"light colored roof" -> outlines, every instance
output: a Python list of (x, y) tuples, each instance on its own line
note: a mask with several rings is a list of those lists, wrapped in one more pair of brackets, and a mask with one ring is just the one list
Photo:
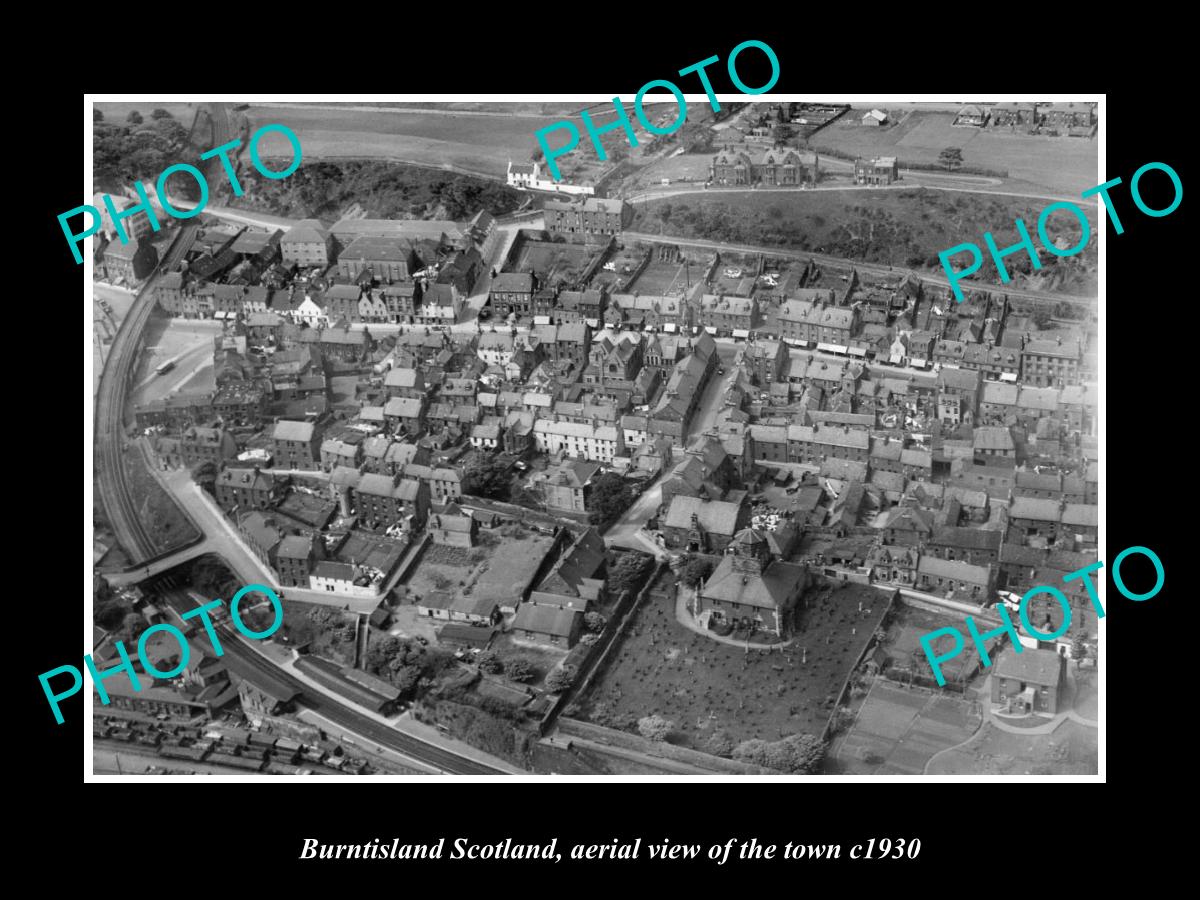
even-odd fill
[(1017, 497), (1013, 501), (1009, 511), (1009, 519), (1026, 519), (1036, 521), (1046, 521), (1057, 522), (1061, 521), (1061, 514), (1060, 505), (1057, 500), (1022, 497)]
[(691, 515), (696, 514), (703, 530), (709, 533), (732, 536), (736, 532), (741, 508), (740, 504), (678, 495), (672, 498), (664, 527), (687, 528), (691, 527)]
[(388, 237), (367, 235), (364, 234), (354, 238), (350, 243), (339, 255), (339, 259), (361, 259), (369, 261), (407, 262), (410, 252), (397, 239)]
[(1098, 506), (1090, 504), (1069, 504), (1065, 505), (1062, 516), (1062, 524), (1067, 525), (1074, 525), (1095, 527), (1098, 523)]
[(526, 603), (518, 608), (513, 624), (514, 629), (567, 638), (575, 628), (578, 617), (583, 615), (581, 610), (545, 605), (534, 605)]
[(973, 447), (978, 450), (1012, 450), (1015, 446), (1011, 432), (1007, 427), (993, 426), (982, 426), (975, 429), (973, 437)]
[(990, 569), (986, 566), (978, 566), (955, 560), (944, 560), (928, 555), (922, 555), (918, 565), (918, 572), (936, 577), (941, 577), (983, 586), (988, 586), (990, 579)]
[(273, 434), (274, 440), (306, 441), (312, 441), (314, 434), (314, 423), (286, 420), (282, 420), (276, 423)]
[(1063, 658), (1052, 649), (1023, 649), (1021, 653), (1015, 652), (1015, 648), (1009, 648), (1002, 653), (996, 663), (995, 677), (1011, 678), (1022, 682), (1048, 686), (1057, 684), (1063, 665)]
[(318, 220), (312, 219), (304, 219), (291, 228), (281, 239), (281, 243), (285, 244), (298, 243), (324, 243), (328, 238), (328, 233)]
[(396, 397), (389, 400), (384, 407), (385, 416), (404, 418), (415, 418), (419, 416), (423, 402), (422, 398), (406, 398)]

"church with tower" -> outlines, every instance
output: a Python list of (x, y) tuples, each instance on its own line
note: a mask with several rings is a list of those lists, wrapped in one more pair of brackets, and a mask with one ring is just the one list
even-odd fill
[(803, 566), (780, 561), (781, 549), (770, 534), (747, 526), (736, 533), (715, 572), (697, 589), (696, 616), (708, 611), (713, 619), (742, 627), (753, 623), (761, 630), (786, 638), (792, 629), (797, 602), (809, 581), (809, 575)]

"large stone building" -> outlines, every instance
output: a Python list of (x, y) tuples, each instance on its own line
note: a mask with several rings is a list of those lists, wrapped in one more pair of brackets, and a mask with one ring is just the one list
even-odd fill
[(547, 200), (544, 207), (545, 229), (553, 234), (613, 235), (621, 233), (626, 225), (632, 220), (632, 208), (621, 199), (588, 197), (580, 200)]
[(729, 148), (719, 151), (713, 158), (710, 169), (712, 182), (722, 185), (742, 185), (760, 182), (771, 186), (797, 185), (816, 182), (818, 163), (815, 158), (812, 166), (806, 165), (798, 151), (785, 147), (773, 147), (768, 149), (753, 152)]
[(280, 239), (280, 247), (283, 261), (305, 267), (328, 265), (331, 261), (333, 250), (333, 239), (327, 230), (316, 219), (304, 219), (294, 226)]
[(897, 157), (881, 157), (869, 160), (857, 159), (854, 165), (855, 184), (882, 185), (890, 185), (899, 179)]

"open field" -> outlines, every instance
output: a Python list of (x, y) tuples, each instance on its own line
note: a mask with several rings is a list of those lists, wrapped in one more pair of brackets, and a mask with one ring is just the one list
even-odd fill
[[(192, 320), (153, 315), (149, 321), (145, 334), (145, 350), (138, 356), (138, 368), (134, 377), (131, 399), (135, 405), (158, 400), (176, 392), (188, 394), (211, 393), (215, 388), (215, 373), (213, 367), (213, 339), (221, 333), (222, 324), (215, 320)], [(156, 368), (167, 361), (175, 361), (175, 367), (169, 372), (162, 375), (156, 375)]]
[(690, 279), (690, 284), (695, 285), (707, 269), (708, 260), (695, 259), (687, 263), (661, 262), (653, 259), (638, 277), (626, 289), (644, 295), (653, 295), (684, 294)]
[(947, 147), (962, 148), (964, 165), (1008, 172), (1009, 178), (1045, 188), (1057, 194), (1076, 195), (1098, 183), (1098, 144), (1095, 140), (1076, 138), (1053, 138), (1009, 133), (1005, 131), (951, 126), (956, 113), (897, 110), (898, 124), (879, 128), (865, 127), (859, 124), (861, 115), (855, 111), (815, 135), (811, 142), (813, 150), (831, 150), (860, 157), (897, 156), (902, 169), (906, 163), (936, 164), (940, 151)]
[(124, 451), (122, 458), (130, 488), (130, 495), (138, 511), (138, 518), (143, 524), (157, 553), (180, 547), (199, 536), (195, 528), (189, 521), (172, 498), (165, 491), (147, 468), (145, 458), (137, 444), (129, 444)]
[[(1044, 203), (1036, 199), (913, 188), (901, 190), (776, 192), (763, 195), (753, 190), (679, 196), (637, 204), (631, 230), (731, 242), (783, 247), (944, 274), (937, 253), (965, 241), (983, 245), (983, 232), (991, 232), (1000, 248), (1019, 240), (1013, 220), (1020, 217), (1032, 233)], [(1033, 275), (1027, 254), (1005, 259), (1015, 288), (1087, 295), (1095, 293), (1098, 258), (1095, 210), (1087, 209), (1092, 235), (1086, 248), (1078, 255), (1060, 259), (1041, 251), (1042, 269)], [(1051, 239), (1064, 238), (1072, 247), (1081, 233), (1073, 215), (1059, 212), (1050, 218), (1047, 230)], [(989, 259), (977, 275), (1000, 285), (999, 275)]]
[(882, 774), (921, 775), (929, 759), (936, 753), (967, 740), (979, 725), (979, 712), (975, 703), (944, 692), (918, 688), (910, 689), (877, 677), (852, 727), (843, 740), (830, 769), (840, 774)]
[(1098, 773), (1097, 730), (1070, 720), (1064, 720), (1051, 734), (1017, 734), (999, 730), (990, 723), (985, 723), (976, 736), (965, 746), (945, 753), (931, 763), (928, 770), (931, 775), (976, 774), (991, 775), (1084, 775)]
[(197, 109), (207, 104), (199, 102), (185, 103), (157, 100), (146, 100), (144, 101), (100, 102), (94, 104), (94, 108), (99, 109), (104, 117), (104, 121), (121, 124), (125, 123), (130, 112), (136, 111), (142, 115), (144, 120), (150, 121), (152, 111), (156, 109), (164, 109), (181, 124), (190, 129)]
[(600, 251), (600, 246), (536, 241), (531, 240), (524, 243), (520, 248), (516, 262), (511, 271), (537, 273), (539, 285), (548, 285), (560, 282), (575, 283)]
[[(377, 110), (264, 106), (252, 105), (246, 113), (254, 130), (266, 124), (282, 124), (292, 129), (300, 140), (305, 160), (331, 157), (396, 159), (438, 167), (447, 165), (499, 178), (505, 177), (508, 159), (527, 162), (536, 144), (534, 133), (557, 120), (548, 116), (487, 116), (381, 112)], [(263, 156), (285, 156), (291, 153), (286, 137), (278, 133), (265, 135), (260, 146)]]
[(709, 176), (714, 153), (687, 153), (658, 160), (638, 171), (636, 175), (625, 183), (626, 190), (660, 185), (663, 178), (668, 179), (673, 183), (680, 181), (705, 182)]
[[(736, 742), (757, 738), (772, 741), (797, 733), (821, 734), (830, 715), (838, 692), (886, 608), (886, 595), (874, 589), (853, 586), (834, 591), (821, 584), (802, 598), (797, 639), (782, 650), (751, 650), (720, 643), (684, 628), (676, 621), (673, 606), (648, 601), (639, 608), (621, 642), (580, 703), (579, 718), (632, 731), (638, 718), (657, 713), (675, 722), (677, 743), (703, 750), (706, 739), (716, 731), (724, 731)], [(863, 612), (858, 611), (859, 598), (863, 600)]]

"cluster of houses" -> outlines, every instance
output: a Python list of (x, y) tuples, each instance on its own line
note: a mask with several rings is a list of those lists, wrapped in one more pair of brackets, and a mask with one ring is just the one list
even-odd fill
[(962, 127), (993, 128), (1028, 131), (1037, 130), (1075, 136), (1088, 136), (1094, 133), (1097, 122), (1097, 104), (1093, 102), (1056, 102), (1052, 103), (1006, 102), (989, 105), (970, 104), (961, 108), (956, 115), (953, 125)]
[[(587, 277), (554, 283), (530, 271), (505, 271), (491, 280), (488, 305), (496, 316), (533, 316), (530, 327), (481, 326), (473, 332), (428, 328), (377, 336), (359, 322), (453, 323), (493, 247), (495, 224), (482, 213), (466, 225), (345, 219), (327, 231), (313, 221), (274, 235), (226, 234), (198, 250), (185, 271), (164, 276), (158, 302), (175, 315), (211, 315), (227, 322), (214, 344), (216, 390), (206, 396), (174, 396), (136, 409), (137, 426), (154, 432), (162, 464), (193, 466), (253, 550), (285, 587), (339, 597), (382, 598), (418, 541), (471, 549), (486, 526), (467, 491), (468, 460), (487, 454), (508, 464), (510, 477), (538, 457), (525, 482), (542, 511), (585, 523), (598, 478), (611, 472), (645, 484), (661, 478), (661, 503), (648, 525), (664, 548), (721, 557), (697, 592), (696, 612), (784, 635), (794, 626), (796, 605), (813, 573), (880, 582), (978, 602), (1046, 580), (1046, 573), (1096, 552), (1097, 487), (1092, 335), (1081, 326), (1041, 330), (1000, 296), (960, 304), (932, 295), (912, 276), (867, 284), (852, 270), (841, 287), (814, 263), (779, 276), (760, 258), (745, 270), (709, 254), (683, 289), (648, 295), (598, 273), (629, 213), (618, 200), (548, 200), (547, 232), (606, 249), (585, 265)], [(477, 644), (503, 616), (515, 638), (570, 647), (579, 639), (584, 614), (605, 595), (604, 540), (593, 529), (537, 535), (517, 558), (492, 558), (478, 582), (420, 597), (418, 614), (443, 623), (449, 639)], [(801, 177), (763, 141), (774, 175), (754, 171), (758, 156), (725, 157), (750, 180)], [(717, 377), (722, 387), (697, 434), (701, 399)], [(875, 160), (863, 177), (894, 179), (895, 161)], [(333, 378), (353, 374), (354, 396), (333, 393)], [(732, 363), (718, 356), (718, 339), (738, 339)]]
[[(467, 222), (345, 218), (328, 227), (315, 220), (303, 220), (286, 230), (268, 232), (209, 227), (199, 236), (180, 270), (164, 274), (155, 286), (156, 301), (168, 315), (187, 318), (243, 319), (264, 330), (286, 324), (321, 329), (348, 323), (454, 324), (481, 276), (500, 236), (495, 220), (484, 210)], [(111, 277), (141, 278), (154, 266), (134, 266), (141, 246), (136, 240), (127, 245), (109, 241), (98, 253), (98, 271)], [(116, 271), (128, 257), (129, 271)]]

